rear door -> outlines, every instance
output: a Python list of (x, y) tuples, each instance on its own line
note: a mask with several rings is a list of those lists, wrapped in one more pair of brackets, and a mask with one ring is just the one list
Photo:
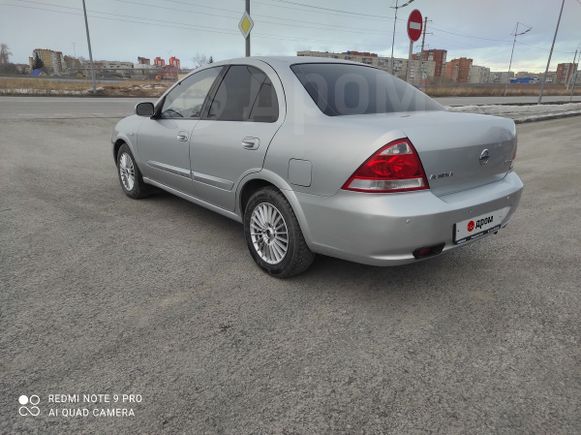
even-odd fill
[(223, 76), (221, 83), (217, 87), (205, 114), (195, 127), (192, 136), (190, 153), (195, 195), (205, 201), (231, 211), (235, 210), (235, 198), (236, 188), (243, 175), (261, 170), (268, 145), (283, 121), (282, 88), (274, 71), (267, 65), (231, 65)]
[(146, 164), (142, 169), (143, 175), (168, 186), (190, 194), (192, 189), (189, 149), (189, 143), (194, 126), (199, 122), (205, 101), (213, 84), (220, 74), (222, 67), (214, 67), (203, 70), (188, 77), (174, 87), (164, 98), (155, 116), (141, 123), (138, 134), (138, 148), (141, 159)]

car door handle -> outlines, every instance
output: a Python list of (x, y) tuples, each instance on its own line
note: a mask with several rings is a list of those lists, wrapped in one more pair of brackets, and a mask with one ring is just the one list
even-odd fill
[(260, 139), (256, 137), (247, 136), (242, 139), (242, 146), (246, 149), (251, 150), (255, 150), (259, 148), (260, 144)]
[(188, 138), (188, 135), (185, 133), (180, 132), (180, 133), (177, 134), (177, 140), (180, 142), (187, 142)]

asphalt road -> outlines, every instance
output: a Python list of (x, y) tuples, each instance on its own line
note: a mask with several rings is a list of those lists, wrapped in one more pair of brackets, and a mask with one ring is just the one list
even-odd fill
[[(142, 101), (155, 101), (155, 99), (133, 98), (98, 98), (76, 97), (10, 97), (0, 96), (0, 120), (50, 118), (58, 119), (65, 118), (107, 117), (115, 118), (124, 116), (132, 111), (136, 103)], [(537, 97), (446, 97), (435, 99), (445, 105), (519, 104), (533, 104), (537, 102)], [(569, 102), (569, 97), (547, 96), (543, 101), (547, 103), (554, 102)], [(581, 96), (576, 96), (572, 101), (581, 101)]]
[[(373, 268), (319, 256), (309, 273), (284, 282), (266, 276), (254, 264), (245, 247), (241, 225), (165, 193), (138, 202), (124, 196), (119, 186), (108, 142), (114, 119), (20, 120), (0, 122), (0, 433), (36, 432), (47, 433), (406, 433), (579, 433), (581, 429), (580, 340), (581, 284), (581, 117), (519, 126), (519, 151), (516, 166), (527, 187), (512, 224), (499, 234), (432, 260), (399, 268)], [(109, 403), (47, 403), (51, 394), (110, 394)], [(39, 417), (18, 415), (29, 412), (17, 403), (22, 395), (39, 395)], [(132, 409), (134, 416), (94, 416), (93, 411), (116, 408)], [(113, 402), (115, 395), (142, 394), (141, 403)], [(62, 416), (86, 408), (89, 416)]]

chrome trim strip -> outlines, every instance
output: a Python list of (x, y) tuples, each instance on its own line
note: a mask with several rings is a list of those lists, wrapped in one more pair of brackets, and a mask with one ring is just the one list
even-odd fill
[(191, 178), (190, 171), (182, 168), (154, 161), (148, 161), (145, 163), (153, 168), (172, 173), (176, 175), (182, 176), (187, 178)]
[(234, 184), (232, 181), (209, 175), (198, 172), (192, 171), (192, 176), (193, 180), (215, 187), (225, 190), (230, 191), (234, 188)]

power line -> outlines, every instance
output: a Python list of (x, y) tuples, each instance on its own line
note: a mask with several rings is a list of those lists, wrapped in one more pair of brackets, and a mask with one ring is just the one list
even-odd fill
[[(309, 21), (291, 19), (269, 15), (259, 14), (252, 14), (253, 19), (263, 17), (271, 19), (283, 21), (279, 23), (265, 20), (256, 21), (257, 24), (270, 24), (279, 26), (281, 25), (285, 26), (312, 29), (319, 29), (323, 27), (344, 32), (366, 34), (374, 33), (383, 35), (385, 32), (369, 30), (368, 28), (348, 28), (345, 26), (335, 25), (324, 23)], [(112, 0), (124, 4), (133, 4), (141, 6), (150, 7), (165, 10), (171, 10), (180, 12), (184, 12), (192, 14), (201, 14), (210, 16), (214, 16), (222, 18), (233, 18), (238, 19), (240, 14), (238, 13), (234, 16), (230, 17), (226, 17), (223, 15), (197, 11), (174, 8), (129, 0)], [(224, 11), (231, 11), (228, 9), (224, 9)], [(289, 23), (300, 23), (298, 24), (291, 24)], [(214, 9), (221, 9), (219, 8), (211, 8)], [(310, 26), (307, 24), (313, 24)]]
[[(97, 11), (91, 11), (90, 16), (96, 19), (128, 23), (153, 25), (183, 30), (189, 30), (218, 33), (221, 34), (238, 36), (240, 34), (236, 31), (220, 30), (213, 27), (202, 26), (198, 25), (196, 26), (185, 23), (141, 17), (136, 17), (125, 15), (117, 15), (105, 12)], [(9, 4), (0, 4), (0, 5), (5, 6), (37, 10), (79, 16), (79, 13), (60, 10), (49, 9), (37, 6), (32, 6)], [(265, 38), (286, 41), (304, 41), (304, 38), (296, 37), (283, 37), (279, 34), (262, 33), (254, 32), (253, 35), (260, 38)], [(337, 40), (320, 40), (312, 39), (313, 41), (331, 44), (334, 44), (338, 42), (347, 44), (352, 42)], [(65, 8), (74, 11), (80, 11), (76, 8), (37, 2), (33, 2), (52, 7)], [(20, 0), (31, 2), (34, 0)]]
[[(348, 10), (333, 8), (312, 5), (304, 3), (294, 1), (290, 0), (271, 0), (271, 2), (283, 3), (297, 6), (305, 8), (313, 9), (322, 11), (327, 12), (332, 12), (350, 15), (351, 16), (361, 16), (378, 19), (392, 19), (391, 17), (382, 15), (374, 14), (369, 14)], [(263, 4), (266, 2), (258, 2)], [(267, 3), (271, 5), (273, 3)]]
[(511, 41), (507, 40), (490, 38), (486, 37), (481, 37), (479, 36), (460, 33), (448, 31), (444, 29), (435, 26), (431, 26), (432, 29), (451, 35), (467, 38), (483, 40), (494, 42), (505, 42), (511, 43)]
[[(99, 11), (90, 11), (93, 18), (104, 20), (126, 22), (137, 24), (155, 25), (182, 30), (191, 30), (230, 35), (238, 35), (237, 31), (201, 25), (194, 25), (187, 23), (128, 15), (116, 14)], [(257, 24), (284, 26), (309, 29), (310, 28), (318, 29), (322, 27), (348, 33), (385, 35), (383, 31), (351, 27), (313, 21), (295, 20), (271, 15), (253, 14), (253, 17), (262, 17), (284, 22), (274, 22), (267, 20), (259, 20)], [(233, 19), (239, 16), (240, 11), (224, 8), (203, 5), (177, 0), (166, 0), (173, 4), (218, 11), (227, 13), (231, 16), (226, 16), (203, 11), (196, 11), (189, 9), (174, 8), (128, 0), (113, 0), (120, 3), (131, 4), (162, 9), (168, 9), (180, 12)], [(373, 15), (341, 9), (311, 5), (291, 0), (274, 0), (268, 3), (257, 0), (253, 2), (273, 6), (273, 2), (282, 3), (274, 6), (298, 10), (298, 8), (307, 8), (313, 12), (324, 13), (355, 15), (383, 20), (393, 20), (393, 17), (381, 15)], [(440, 27), (432, 26), (431, 28), (452, 37), (481, 40), (509, 44), (513, 42), (511, 41), (480, 36), (449, 31)], [(304, 41), (304, 38), (269, 33), (253, 32), (253, 36), (286, 41)], [(49, 3), (44, 3), (32, 0), (21, 0), (21, 1), (38, 5), (75, 11), (81, 11), (77, 8), (64, 6)], [(18, 4), (2, 4), (6, 6), (42, 10), (55, 13), (65, 13), (65, 11), (39, 8)], [(311, 41), (329, 44), (352, 44), (352, 41), (310, 39)], [(574, 51), (554, 51), (569, 54)], [(298, 25), (288, 24), (295, 21)], [(533, 46), (519, 42), (518, 44)], [(398, 21), (406, 21), (399, 18)], [(445, 36), (440, 34), (435, 36)], [(68, 14), (77, 15), (69, 12)]]

